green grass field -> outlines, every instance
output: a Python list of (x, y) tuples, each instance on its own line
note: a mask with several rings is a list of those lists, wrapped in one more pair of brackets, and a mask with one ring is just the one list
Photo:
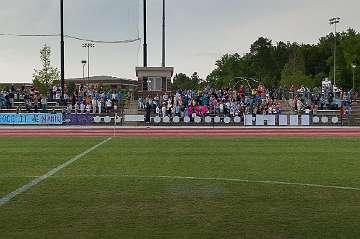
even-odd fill
[[(165, 138), (114, 138), (56, 174), (0, 207), (0, 238), (8, 239), (17, 238), (77, 238), (257, 238), (283, 239), (288, 238), (360, 238), (360, 191), (352, 190), (266, 183), (252, 181), (269, 181), (360, 188), (360, 139), (349, 138)], [(104, 138), (0, 138), (0, 198), (49, 171), (104, 140)], [(251, 180), (243, 183), (236, 180)], [(180, 177), (196, 177), (196, 179)]]

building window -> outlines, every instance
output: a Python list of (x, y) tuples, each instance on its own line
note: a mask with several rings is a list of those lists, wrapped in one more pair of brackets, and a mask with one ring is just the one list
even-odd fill
[(150, 91), (162, 91), (163, 89), (163, 85), (162, 78), (160, 77), (148, 77), (147, 82), (147, 90)]

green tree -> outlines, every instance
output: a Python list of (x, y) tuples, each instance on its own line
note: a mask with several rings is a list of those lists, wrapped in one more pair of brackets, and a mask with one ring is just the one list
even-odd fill
[(314, 82), (311, 77), (306, 75), (305, 72), (305, 65), (303, 57), (299, 49), (294, 49), (292, 53), (290, 55), (289, 61), (284, 67), (282, 71), (280, 85), (288, 87), (295, 86), (299, 87), (300, 86), (305, 86), (311, 88), (315, 87), (315, 86)]
[[(318, 44), (311, 44), (285, 43), (281, 41), (274, 45), (270, 39), (261, 37), (254, 42), (250, 48), (250, 52), (241, 56), (238, 54), (226, 54), (216, 61), (215, 68), (206, 78), (206, 83), (217, 88), (224, 87), (237, 88), (240, 84), (238, 77), (243, 77), (254, 78), (261, 81), (268, 87), (277, 87), (279, 84), (289, 86), (293, 83), (299, 85), (303, 84), (309, 87), (321, 87), (321, 81), (325, 78), (333, 79), (334, 46), (335, 38), (334, 34), (332, 33), (320, 38)], [(347, 89), (352, 88), (352, 63), (358, 66), (355, 71), (356, 80), (355, 84), (360, 88), (360, 80), (358, 76), (360, 69), (360, 34), (350, 28), (348, 31), (336, 34), (337, 48), (337, 64), (336, 68), (337, 86)]]
[(197, 73), (198, 72), (194, 72), (192, 76), (190, 77), (183, 73), (176, 74), (173, 80), (172, 85), (172, 89), (174, 92), (178, 90), (183, 90), (198, 89), (200, 84), (201, 80)]
[(247, 54), (242, 57), (236, 53), (234, 54), (226, 54), (219, 59), (216, 63), (216, 69), (214, 70), (207, 76), (206, 83), (216, 88), (228, 87), (229, 88), (238, 88), (241, 83), (239, 80), (239, 77), (254, 77), (255, 75), (251, 65), (251, 55)]
[(277, 74), (276, 77), (279, 82), (281, 78), (281, 71), (288, 62), (289, 58), (289, 47), (290, 43), (286, 44), (286, 43), (280, 41), (275, 47), (274, 45), (274, 59), (276, 63), (276, 71), (275, 73)]
[(234, 82), (233, 81), (239, 71), (239, 64), (240, 56), (237, 54), (232, 55), (230, 54), (225, 54), (225, 55), (220, 58), (222, 59), (217, 60), (216, 64), (215, 64), (217, 67), (207, 78), (208, 83), (214, 87), (220, 88), (223, 87), (230, 87), (232, 86)]
[(252, 67), (256, 74), (256, 78), (260, 81), (264, 83), (266, 86), (271, 87), (277, 86), (280, 79), (279, 77), (280, 75), (281, 69), (279, 69), (277, 64), (275, 58), (274, 48), (271, 40), (263, 37), (261, 37), (251, 45), (250, 52), (252, 56)]
[(48, 90), (50, 86), (59, 81), (60, 77), (60, 74), (58, 69), (52, 66), (51, 65), (50, 56), (51, 58), (51, 48), (45, 44), (43, 48), (40, 51), (40, 59), (42, 63), (42, 69), (40, 70), (35, 69), (34, 71), (35, 71), (33, 75), (33, 83), (43, 95), (47, 95)]

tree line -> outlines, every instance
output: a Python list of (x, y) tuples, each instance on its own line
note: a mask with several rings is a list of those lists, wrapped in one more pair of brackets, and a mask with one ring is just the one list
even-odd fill
[[(262, 82), (267, 87), (272, 88), (281, 86), (284, 87), (296, 87), (305, 86), (311, 89), (315, 87), (320, 87), (323, 79), (327, 78), (332, 81), (334, 73), (334, 67), (333, 69), (335, 38), (337, 43), (336, 60), (336, 85), (345, 89), (351, 89), (353, 85), (353, 72), (356, 80), (360, 66), (360, 34), (352, 29), (336, 34), (336, 36), (332, 33), (319, 39), (318, 43), (314, 44), (285, 43), (281, 41), (276, 43), (267, 38), (261, 37), (256, 40), (250, 47), (250, 52), (243, 55), (237, 53), (233, 54), (226, 54), (216, 61), (214, 70), (203, 80), (199, 78), (196, 72), (190, 77), (182, 73), (175, 75), (173, 83), (173, 89), (196, 89), (206, 85), (218, 88), (226, 87), (231, 88), (236, 88), (243, 84), (243, 79), (251, 79), (255, 82)], [(355, 89), (360, 90), (360, 78), (355, 81)], [(353, 65), (358, 67), (353, 69)]]

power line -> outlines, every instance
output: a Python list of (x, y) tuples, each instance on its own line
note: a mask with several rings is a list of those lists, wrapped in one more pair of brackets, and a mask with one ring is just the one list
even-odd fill
[(61, 35), (59, 34), (12, 34), (4, 33), (0, 33), (0, 36), (18, 37), (56, 37)]
[(95, 40), (89, 39), (73, 36), (67, 35), (63, 36), (66, 38), (73, 39), (81, 41), (85, 41), (94, 43), (111, 44), (124, 44), (136, 42), (141, 40), (141, 38), (130, 39), (124, 40), (109, 41)]
[[(89, 42), (103, 44), (126, 44), (136, 42), (141, 40), (142, 39), (138, 36), (137, 38), (131, 39), (122, 40), (108, 41), (98, 40), (88, 39), (76, 36), (68, 35), (64, 35), (65, 38), (76, 40)], [(60, 37), (60, 34), (14, 34), (0, 33), (0, 36), (17, 37)]]

